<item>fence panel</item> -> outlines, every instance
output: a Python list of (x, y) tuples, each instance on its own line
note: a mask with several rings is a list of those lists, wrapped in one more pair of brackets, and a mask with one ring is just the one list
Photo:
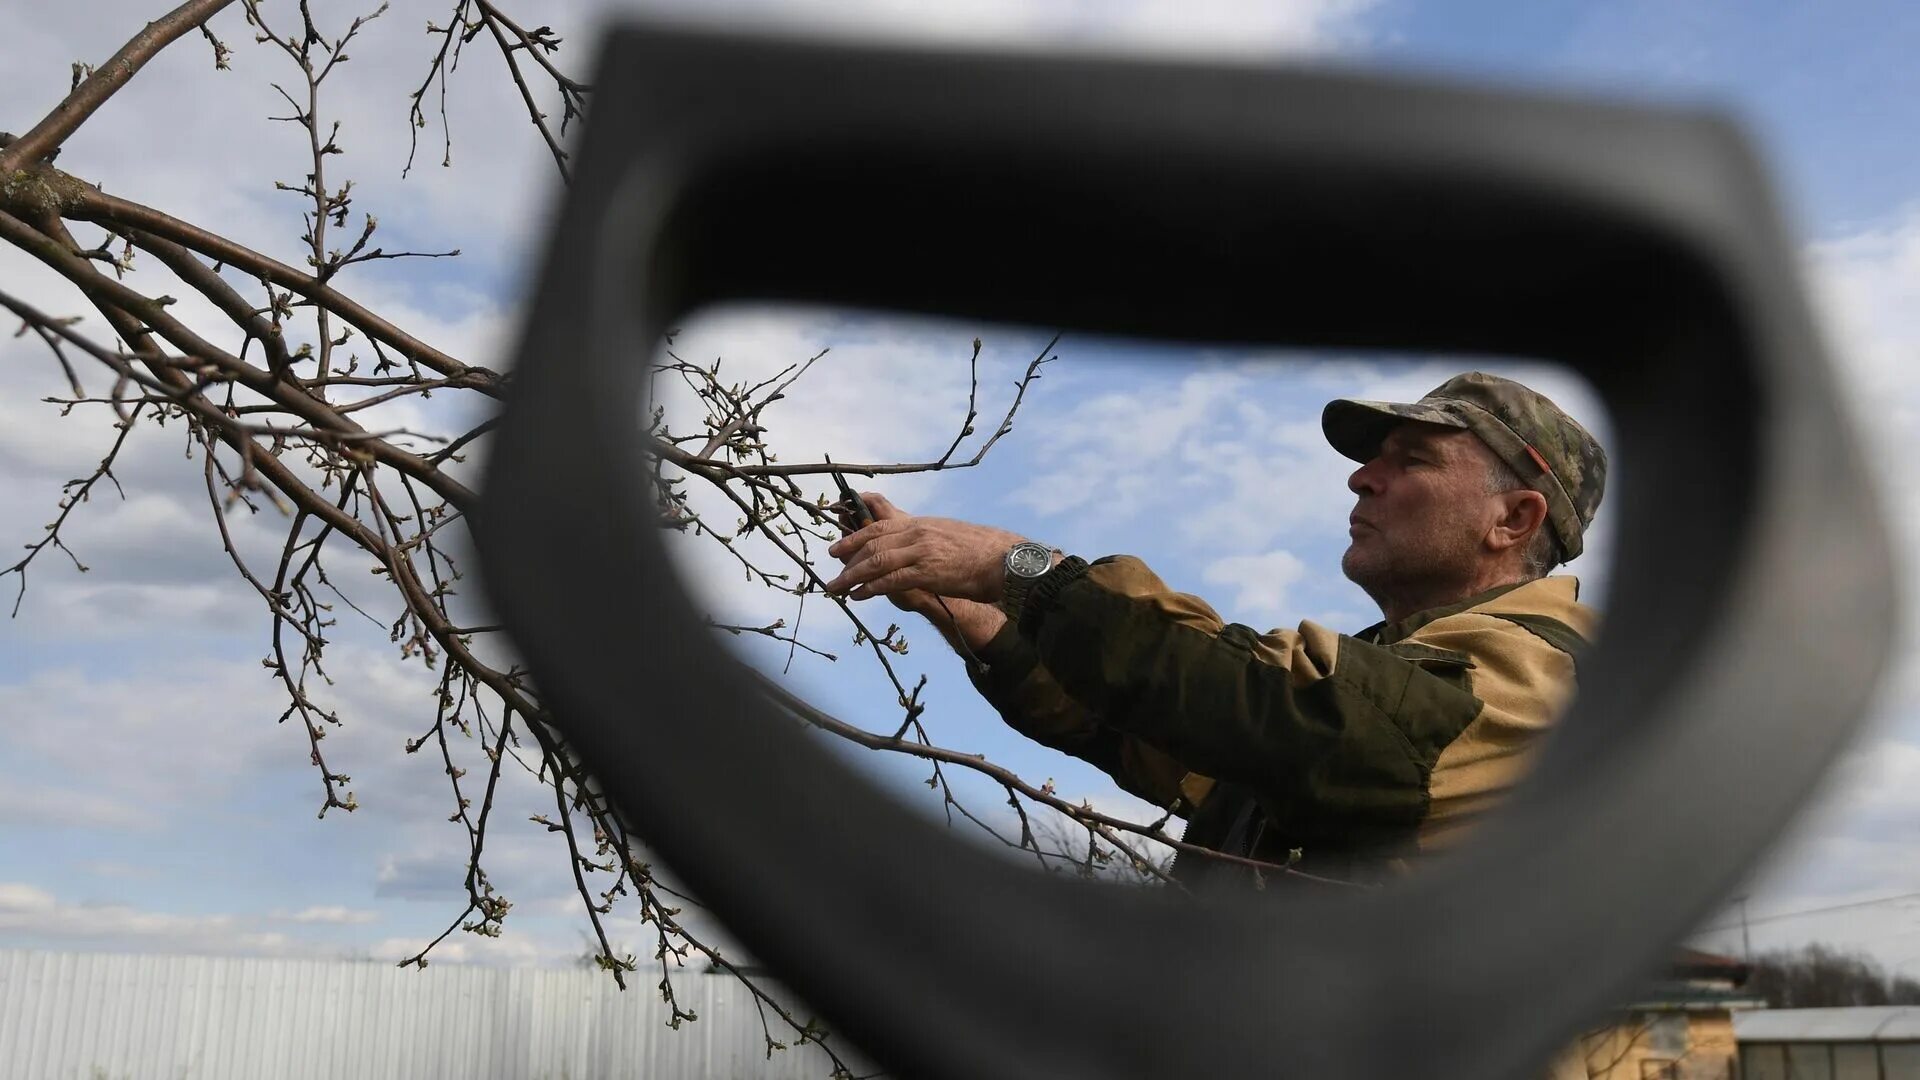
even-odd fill
[[(759, 1016), (751, 994), (730, 976), (687, 973), (676, 979), (677, 994), (700, 1018), (673, 1031), (665, 1027), (667, 1010), (650, 979), (633, 979), (624, 994), (600, 971), (436, 965), (420, 972), (367, 962), (72, 953), (0, 949), (0, 1080), (336, 1080), (609, 1080), (635, 1078), (826, 1080), (832, 1063), (816, 1046), (794, 1047), (765, 1058)], [(837, 1048), (859, 1074), (874, 1072), (873, 1067), (844, 1046)]]

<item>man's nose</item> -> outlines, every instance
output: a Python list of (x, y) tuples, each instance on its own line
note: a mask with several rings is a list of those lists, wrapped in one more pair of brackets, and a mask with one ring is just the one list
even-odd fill
[(1378, 494), (1381, 490), (1376, 467), (1380, 460), (1377, 456), (1349, 475), (1348, 482), (1349, 490), (1356, 494)]

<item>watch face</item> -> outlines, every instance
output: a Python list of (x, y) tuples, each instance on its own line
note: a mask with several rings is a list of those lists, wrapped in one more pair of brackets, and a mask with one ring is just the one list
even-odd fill
[(1036, 543), (1021, 543), (1010, 550), (1007, 561), (1009, 571), (1018, 576), (1032, 578), (1041, 576), (1049, 569), (1051, 561), (1051, 553), (1049, 549)]

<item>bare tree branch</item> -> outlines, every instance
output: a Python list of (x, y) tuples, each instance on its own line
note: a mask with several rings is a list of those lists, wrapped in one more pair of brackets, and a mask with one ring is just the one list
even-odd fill
[(0, 150), (0, 184), (11, 173), (25, 165), (50, 156), (83, 122), (124, 86), (155, 55), (173, 41), (205, 23), (207, 19), (234, 0), (188, 0), (168, 14), (152, 22), (120, 48), (107, 62), (97, 67), (67, 95), (65, 99), (22, 136)]

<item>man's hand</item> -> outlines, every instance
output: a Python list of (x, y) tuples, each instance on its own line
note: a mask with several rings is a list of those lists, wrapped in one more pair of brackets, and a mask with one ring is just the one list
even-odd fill
[[(846, 594), (856, 601), (884, 594), (907, 610), (939, 609), (932, 596), (943, 596), (992, 603), (1002, 596), (1005, 552), (1024, 538), (1006, 530), (944, 518), (913, 516), (899, 509), (878, 493), (864, 491), (861, 496), (877, 520), (836, 542), (827, 551), (847, 564), (840, 575), (826, 585), (828, 593)], [(914, 592), (929, 594), (924, 600)]]
[[(848, 495), (861, 500), (867, 512), (864, 516), (858, 515), (848, 499), (832, 506), (844, 535), (849, 536), (881, 518), (901, 516), (905, 513), (876, 493), (868, 493), (864, 497), (855, 494), (843, 484), (841, 489)], [(939, 625), (945, 620), (941, 599), (923, 589), (909, 589), (892, 593), (888, 597), (895, 607), (907, 612), (920, 614)]]

